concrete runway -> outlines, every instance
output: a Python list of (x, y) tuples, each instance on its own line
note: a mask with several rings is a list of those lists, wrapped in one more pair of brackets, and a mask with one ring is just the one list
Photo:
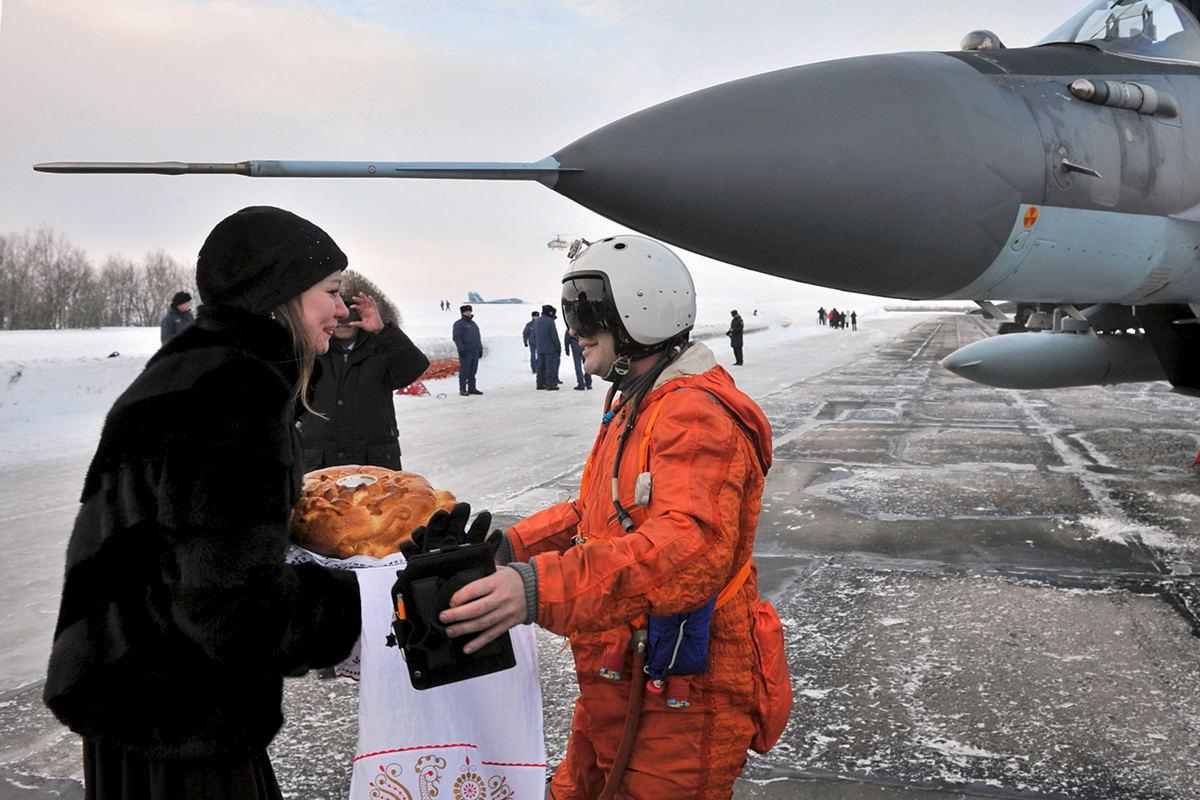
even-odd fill
[[(952, 350), (991, 331), (973, 316), (921, 317), (882, 323), (876, 330), (755, 349), (755, 336), (747, 336), (747, 369), (734, 374), (765, 409), (775, 430), (776, 464), (769, 476), (756, 551), (761, 587), (784, 618), (796, 703), (785, 738), (768, 755), (751, 757), (735, 797), (858, 800), (902, 798), (1200, 798), (1200, 641), (1194, 636), (1200, 592), (1200, 478), (1189, 466), (1200, 444), (1197, 401), (1170, 393), (1165, 384), (1021, 393), (975, 386), (941, 369), (935, 362)], [(271, 748), (278, 774), (290, 797), (343, 797), (354, 734), (354, 684), (305, 677), (287, 685), (288, 723)], [(81, 797), (77, 743), (40, 708), (37, 683), (0, 694), (0, 797)], [(560, 757), (574, 694), (573, 670), (556, 637), (544, 635), (542, 651), (548, 749), (553, 763)], [(805, 347), (846, 354), (833, 369), (806, 369)], [(569, 491), (578, 474), (563, 474), (558, 482)]]

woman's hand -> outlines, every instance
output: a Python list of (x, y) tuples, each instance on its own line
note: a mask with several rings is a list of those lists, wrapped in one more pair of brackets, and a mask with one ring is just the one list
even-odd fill
[(501, 567), (493, 574), (472, 582), (455, 593), (450, 600), (450, 607), (439, 615), (439, 620), (447, 626), (447, 633), (451, 638), (473, 633), (480, 633), (462, 649), (467, 655), (480, 649), (513, 627), (526, 621), (527, 613), (524, 582), (517, 570), (507, 567)]

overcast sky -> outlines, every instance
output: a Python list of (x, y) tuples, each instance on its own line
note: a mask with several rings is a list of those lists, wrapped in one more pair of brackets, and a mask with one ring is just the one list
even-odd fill
[[(205, 235), (220, 218), (245, 205), (272, 204), (293, 210), (325, 227), (361, 270), (396, 297), (462, 299), (468, 290), (541, 302), (555, 299), (565, 259), (545, 246), (555, 233), (592, 239), (620, 231), (617, 226), (537, 184), (446, 181), (256, 180), (233, 176), (62, 176), (33, 173), (33, 162), (63, 160), (178, 160), (311, 159), (408, 161), (540, 159), (602, 125), (653, 104), (714, 84), (794, 65), (869, 53), (956, 49), (965, 32), (990, 27), (1010, 46), (1033, 44), (1081, 6), (1030, 0), (975, 0), (716, 2), (698, 0), (525, 0), (409, 2), (398, 0), (0, 0), (0, 234), (48, 224), (88, 251), (96, 264), (113, 252), (136, 257), (158, 247), (191, 264)], [(681, 253), (696, 275), (699, 293), (760, 301), (813, 297), (814, 290)]]

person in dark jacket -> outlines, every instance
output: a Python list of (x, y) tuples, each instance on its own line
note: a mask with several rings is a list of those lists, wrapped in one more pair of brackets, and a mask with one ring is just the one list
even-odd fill
[(65, 577), (43, 698), (57, 718), (83, 737), (85, 797), (100, 799), (280, 798), (266, 748), (282, 723), (282, 677), (337, 663), (349, 653), (359, 633), (361, 610), (355, 576), (311, 564), (285, 565), (292, 509), (301, 491), (302, 451), (296, 423), (316, 354), (324, 350), (337, 319), (348, 313), (337, 292), (346, 257), (323, 230), (294, 214), (265, 206), (237, 211), (214, 228), (200, 250), (196, 276), (202, 302), (197, 322), (169, 340), (112, 406), (87, 476), (67, 553)]
[(455, 322), (452, 328), (452, 338), (457, 349), (460, 362), (459, 377), (461, 396), (484, 394), (476, 386), (476, 374), (482, 353), (482, 343), (480, 331), (473, 319), (473, 309), (470, 304), (460, 306), (460, 319)]
[(559, 390), (559, 343), (556, 324), (556, 311), (552, 305), (543, 305), (541, 314), (534, 324), (534, 334), (538, 352), (537, 389)]
[(526, 325), (523, 330), (523, 343), (530, 351), (530, 360), (531, 372), (536, 375), (537, 373), (537, 352), (536, 339), (534, 335), (534, 323), (539, 316), (539, 312), (533, 311), (531, 314), (531, 320)]
[(342, 297), (351, 310), (351, 316), (340, 321), (330, 340), (329, 350), (319, 357), (320, 376), (314, 383), (312, 406), (315, 412), (304, 415), (301, 433), (303, 440), (306, 470), (346, 464), (369, 465), (398, 470), (402, 469), (393, 391), (409, 385), (429, 367), (429, 360), (391, 320), (385, 323), (375, 299), (359, 292), (343, 278)]
[(179, 291), (173, 296), (168, 310), (160, 322), (160, 343), (165, 344), (170, 338), (184, 329), (194, 321), (191, 311), (192, 297), (187, 291)]
[(584, 359), (581, 346), (572, 330), (567, 329), (564, 335), (564, 354), (572, 357), (577, 383), (574, 390), (592, 390), (592, 376), (584, 370)]
[(726, 334), (730, 339), (731, 346), (733, 350), (735, 358), (735, 365), (743, 365), (743, 338), (744, 322), (737, 310), (731, 310), (731, 324), (729, 329)]

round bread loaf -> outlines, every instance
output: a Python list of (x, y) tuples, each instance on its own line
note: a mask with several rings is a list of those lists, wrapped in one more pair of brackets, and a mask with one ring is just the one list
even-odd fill
[(300, 546), (324, 556), (342, 558), (358, 555), (381, 557), (398, 552), (401, 543), (411, 539), (412, 531), (426, 523), (431, 515), (439, 509), (451, 510), (457, 500), (452, 493), (434, 489), (425, 478), (417, 474), (369, 466), (346, 465), (316, 470), (305, 475), (302, 496), (293, 513), (292, 524), (294, 537)]

